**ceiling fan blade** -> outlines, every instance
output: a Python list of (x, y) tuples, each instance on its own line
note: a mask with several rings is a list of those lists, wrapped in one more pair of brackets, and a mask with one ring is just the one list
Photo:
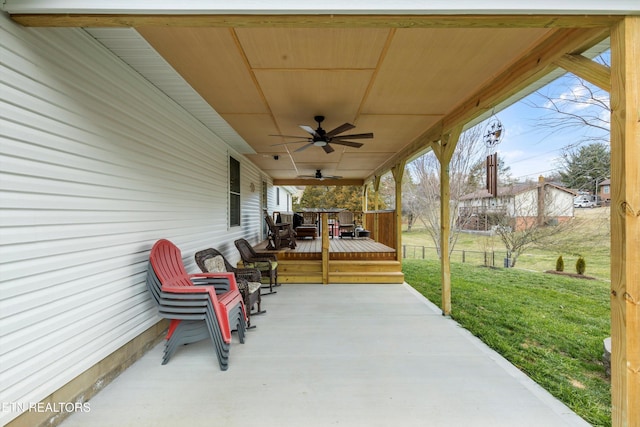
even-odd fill
[(332, 137), (333, 136), (352, 129), (356, 127), (355, 126), (349, 123), (345, 123), (326, 133), (327, 138), (328, 137)]
[(336, 140), (332, 140), (331, 144), (336, 144), (351, 147), (355, 148), (359, 148), (363, 146), (364, 144), (358, 142), (346, 141)]
[(329, 144), (327, 144), (323, 146), (322, 147), (327, 154), (331, 153), (335, 151)]
[(305, 145), (295, 150), (294, 152), (299, 152), (304, 150), (314, 145), (312, 141), (311, 143)]
[(360, 133), (362, 134), (358, 134), (342, 135), (333, 137), (332, 140), (349, 139), (370, 139), (374, 137), (373, 133)]
[(314, 129), (309, 126), (303, 125), (299, 125), (300, 128), (304, 130), (310, 134), (315, 137), (320, 137), (316, 132)]

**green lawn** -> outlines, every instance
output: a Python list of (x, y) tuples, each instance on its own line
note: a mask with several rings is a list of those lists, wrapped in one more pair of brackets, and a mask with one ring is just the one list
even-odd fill
[[(563, 255), (566, 272), (575, 272), (575, 264), (578, 258), (578, 254), (583, 256), (586, 261), (586, 275), (605, 280), (610, 280), (610, 245), (609, 222), (609, 208), (599, 208), (595, 209), (575, 209), (575, 227), (563, 235), (556, 236), (553, 240), (543, 247), (534, 247), (523, 253), (517, 261), (516, 268), (521, 269), (541, 272), (554, 269), (559, 255)], [(460, 233), (451, 257), (453, 262), (462, 262), (463, 250), (465, 261), (474, 264), (484, 264), (484, 254), (479, 252), (495, 253), (495, 266), (503, 266), (503, 260), (506, 255), (504, 246), (497, 236), (490, 237), (476, 234)], [(423, 227), (418, 222), (410, 232), (404, 231), (402, 235), (402, 241), (406, 248), (408, 258), (422, 258), (422, 247), (425, 247), (425, 258), (433, 260), (437, 259), (433, 241)]]
[[(467, 263), (452, 263), (452, 318), (502, 355), (586, 420), (593, 425), (604, 426), (611, 424), (610, 405), (610, 383), (605, 377), (602, 361), (603, 341), (610, 333), (609, 285), (606, 281), (577, 279), (517, 269), (489, 268)], [(438, 260), (406, 260), (402, 263), (406, 281), (435, 304), (440, 305), (441, 295)]]

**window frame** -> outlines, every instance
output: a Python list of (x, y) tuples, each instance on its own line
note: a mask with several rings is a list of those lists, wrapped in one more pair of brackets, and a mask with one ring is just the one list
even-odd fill
[(241, 162), (229, 154), (228, 169), (228, 224), (229, 228), (241, 226)]

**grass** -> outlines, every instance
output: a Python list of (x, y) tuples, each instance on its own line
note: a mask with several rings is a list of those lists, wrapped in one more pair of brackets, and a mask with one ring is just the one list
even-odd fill
[[(610, 336), (609, 284), (600, 280), (584, 280), (514, 269), (495, 269), (470, 264), (452, 263), (452, 318), (503, 356), (592, 425), (601, 426), (611, 425), (610, 400), (610, 383), (605, 377), (602, 361), (603, 339)], [(403, 262), (404, 279), (431, 301), (440, 305), (441, 293), (438, 260), (407, 260)]]
[[(586, 259), (586, 275), (605, 280), (610, 280), (610, 257), (609, 208), (598, 208), (596, 209), (575, 209), (575, 223), (571, 230), (557, 237), (545, 247), (534, 247), (529, 249), (518, 258), (515, 268), (541, 272), (554, 269), (558, 256), (563, 255), (566, 272), (575, 272), (575, 264), (580, 254)], [(477, 263), (483, 262), (484, 255), (468, 251), (496, 251), (495, 266), (502, 266), (505, 255), (505, 250), (503, 244), (497, 236), (489, 237), (476, 234), (460, 233), (452, 255), (452, 261), (462, 261), (462, 251), (466, 251), (465, 260)], [(422, 257), (421, 247), (426, 245), (425, 255), (426, 259), (438, 259), (431, 238), (425, 230), (417, 223), (410, 232), (404, 231), (402, 236), (403, 244), (408, 246), (408, 257), (412, 258), (415, 249), (417, 257)]]

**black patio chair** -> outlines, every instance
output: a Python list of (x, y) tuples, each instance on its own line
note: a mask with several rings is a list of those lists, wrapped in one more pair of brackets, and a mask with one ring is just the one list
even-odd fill
[(275, 223), (273, 219), (265, 209), (264, 211), (264, 217), (269, 229), (269, 237), (268, 235), (269, 243), (266, 249), (271, 249), (278, 250), (287, 247), (294, 249), (296, 248), (296, 234), (291, 224), (292, 223)]
[(273, 289), (274, 286), (279, 286), (278, 281), (278, 265), (277, 256), (274, 254), (257, 254), (250, 243), (245, 239), (239, 239), (234, 241), (234, 243), (240, 254), (244, 266), (250, 268), (256, 268), (261, 272), (263, 277), (269, 277), (269, 292), (264, 294), (266, 295), (276, 293)]
[(355, 226), (354, 216), (353, 212), (347, 211), (342, 211), (337, 214), (338, 221), (339, 233), (340, 239), (344, 235), (346, 236), (355, 237)]
[[(201, 271), (205, 273), (209, 272), (213, 273), (218, 272), (232, 272), (235, 276), (239, 291), (243, 295), (243, 299), (247, 312), (247, 327), (251, 329), (251, 316), (266, 313), (266, 311), (261, 309), (261, 274), (259, 270), (255, 268), (237, 268), (230, 264), (223, 254), (217, 250), (212, 248), (208, 248), (197, 252), (194, 256), (195, 261)], [(252, 312), (253, 306), (256, 306), (256, 310)]]

